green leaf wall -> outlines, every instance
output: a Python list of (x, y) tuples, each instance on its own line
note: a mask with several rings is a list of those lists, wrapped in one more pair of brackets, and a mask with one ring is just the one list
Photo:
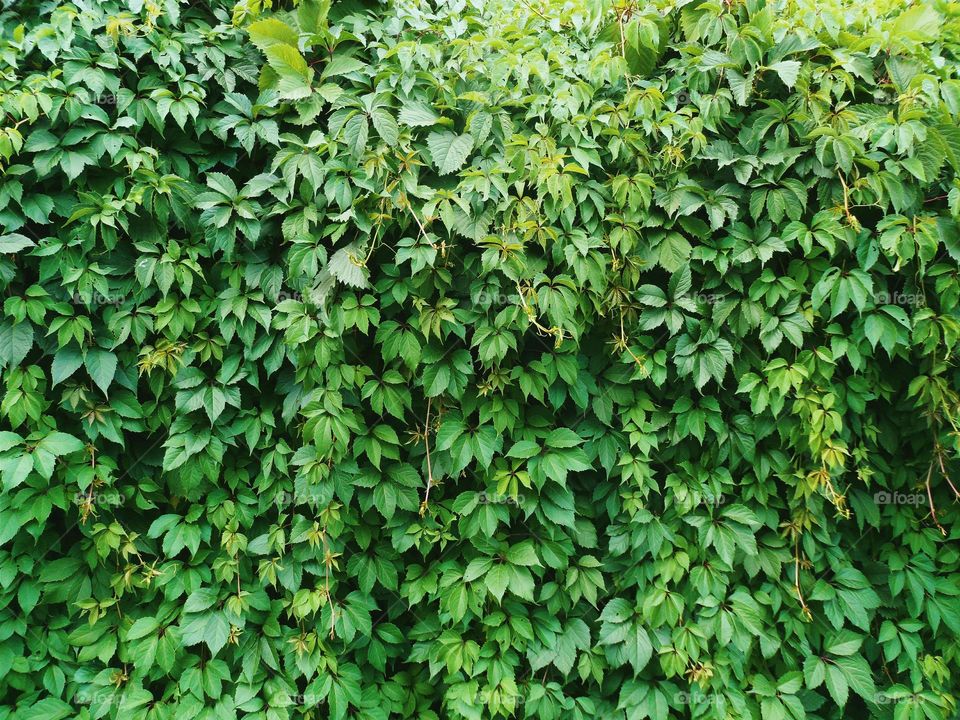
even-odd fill
[(518, 0), (229, 2), (20, 0), (0, 12), (0, 720), (564, 719), (949, 720), (957, 716), (960, 620), (958, 343), (960, 339), (960, 6), (955, 2)]

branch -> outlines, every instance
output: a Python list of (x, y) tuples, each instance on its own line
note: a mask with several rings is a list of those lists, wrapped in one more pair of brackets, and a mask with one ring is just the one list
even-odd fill
[(932, 519), (943, 536), (947, 535), (946, 531), (942, 526), (938, 520), (935, 507), (932, 496), (931, 487), (931, 478), (934, 466), (932, 462), (929, 467), (925, 483), (926, 491)]
[(428, 478), (424, 499), (420, 506), (419, 514), (422, 518), (428, 509), (430, 491), (433, 484), (433, 480), (431, 458), (429, 442), (430, 426), (430, 415), (432, 398), (428, 397), (427, 404), (424, 433), (424, 439), (426, 451), (426, 458)]

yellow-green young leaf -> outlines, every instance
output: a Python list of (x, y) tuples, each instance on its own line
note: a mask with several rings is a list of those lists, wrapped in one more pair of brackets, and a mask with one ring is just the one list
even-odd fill
[(321, 33), (327, 29), (327, 16), (331, 6), (331, 0), (301, 0), (297, 8), (298, 25), (302, 31), (310, 33)]
[(271, 17), (252, 23), (247, 29), (251, 40), (262, 52), (273, 45), (282, 44), (290, 46), (294, 49), (298, 49), (299, 33), (294, 28), (276, 18)]
[(314, 73), (313, 69), (309, 67), (303, 56), (296, 48), (286, 44), (275, 44), (268, 47), (264, 51), (270, 66), (278, 75), (277, 86), (278, 93), (285, 99), (299, 99), (308, 97), (311, 92), (311, 84)]

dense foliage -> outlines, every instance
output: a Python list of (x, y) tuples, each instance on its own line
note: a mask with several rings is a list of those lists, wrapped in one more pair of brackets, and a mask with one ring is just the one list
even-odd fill
[(960, 7), (956, 3), (816, 0), (658, 0), (651, 4), (509, 0), (267, 3), (23, 0), (0, 12), (0, 384), (0, 719), (179, 718), (604, 718), (955, 718), (960, 670), (960, 517), (957, 506), (960, 267)]

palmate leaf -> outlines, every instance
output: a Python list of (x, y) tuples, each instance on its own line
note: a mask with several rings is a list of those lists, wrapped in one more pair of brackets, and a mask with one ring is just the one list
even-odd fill
[(216, 656), (226, 644), (230, 631), (230, 624), (222, 611), (200, 613), (188, 616), (181, 628), (181, 635), (183, 642), (187, 645), (194, 645), (202, 642), (206, 644), (212, 655)]

